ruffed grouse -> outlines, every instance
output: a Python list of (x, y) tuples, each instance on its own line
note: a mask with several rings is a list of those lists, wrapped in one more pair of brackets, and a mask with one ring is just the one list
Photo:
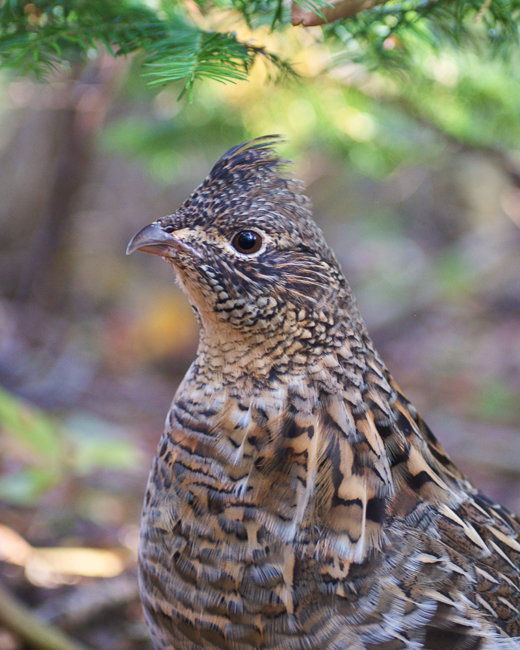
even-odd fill
[(272, 136), (234, 147), (220, 159), (204, 182), (174, 214), (159, 219), (136, 234), (127, 248), (159, 255), (172, 264), (199, 320), (200, 338), (196, 359), (176, 393), (152, 468), (144, 505), (139, 560), (141, 593), (148, 625), (156, 650), (362, 650), (511, 650), (520, 648), (520, 522), (512, 513), (479, 493), (455, 467), (393, 379), (374, 348), (338, 262), (311, 217), (309, 203), (298, 182), (281, 178)]

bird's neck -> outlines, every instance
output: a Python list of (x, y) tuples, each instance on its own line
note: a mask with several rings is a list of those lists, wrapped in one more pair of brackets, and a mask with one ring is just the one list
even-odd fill
[[(372, 358), (360, 338), (352, 336), (343, 346), (329, 349), (313, 345), (313, 353), (304, 345), (281, 339), (268, 341), (273, 350), (264, 354), (240, 340), (208, 341), (202, 337), (197, 359), (179, 391), (169, 420), (194, 441), (199, 441), (228, 486), (219, 488), (226, 495), (231, 489), (239, 501), (252, 504), (258, 509), (260, 520), (281, 539), (295, 542), (317, 535), (324, 540), (315, 544), (335, 545), (355, 561), (361, 561), (368, 549), (377, 545), (381, 538), (386, 499), (393, 497), (394, 487), (384, 448), (364, 400), (366, 372), (381, 372), (380, 362), (373, 357), (374, 371), (366, 368), (366, 358)], [(326, 536), (321, 537), (320, 529), (329, 531)], [(388, 396), (392, 391), (385, 385)]]
[(216, 342), (202, 338), (197, 359), (180, 388), (169, 419), (193, 444), (197, 443), (218, 469), (221, 494), (233, 494), (234, 503), (250, 504), (257, 508), (261, 522), (283, 540), (296, 542), (313, 537), (318, 552), (328, 553), (335, 550), (354, 562), (362, 562), (369, 550), (381, 547), (385, 522), (404, 508), (414, 509), (419, 502), (446, 501), (461, 478), (409, 403), (404, 398), (376, 353), (364, 331), (345, 328), (343, 333), (336, 331), (331, 347), (313, 345), (314, 356), (303, 346), (293, 351), (294, 340), (271, 340), (272, 352), (246, 345), (239, 339)]
[(199, 309), (195, 309), (199, 319), (200, 333), (196, 366), (210, 378), (215, 374), (223, 383), (257, 382), (263, 385), (290, 382), (292, 377), (327, 375), (330, 367), (353, 361), (358, 370), (365, 359), (376, 355), (354, 301), (348, 294), (336, 296), (327, 295), (324, 300), (313, 304), (300, 304), (296, 301), (288, 300), (273, 314), (266, 318), (252, 319), (251, 323), (236, 327), (226, 314), (204, 313)]

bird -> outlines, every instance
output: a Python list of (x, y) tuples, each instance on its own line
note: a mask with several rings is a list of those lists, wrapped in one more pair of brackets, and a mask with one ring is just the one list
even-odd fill
[(374, 346), (340, 265), (315, 222), (302, 184), (286, 175), (287, 162), (277, 154), (280, 136), (264, 136), (229, 149), (178, 210), (144, 227), (129, 242), (127, 254), (137, 250), (161, 257), (170, 264), (198, 319), (199, 341), (196, 357), (174, 396), (153, 463), (144, 500), (138, 558), (141, 601), (155, 650), (520, 650), (520, 521), (514, 514), (478, 491), (453, 463), (391, 375)]

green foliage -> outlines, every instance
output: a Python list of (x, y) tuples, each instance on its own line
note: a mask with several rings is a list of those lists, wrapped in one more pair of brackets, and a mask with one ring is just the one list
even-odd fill
[[(389, 0), (383, 4), (325, 26), (323, 30), (324, 42), (340, 45), (342, 53), (374, 67), (393, 63), (408, 67), (415, 60), (415, 48), (420, 44), (426, 44), (431, 52), (437, 52), (443, 46), (452, 44), (472, 44), (479, 50), (493, 53), (500, 49), (504, 51), (518, 43), (518, 26), (520, 19), (520, 0)], [(242, 13), (248, 24), (252, 27), (268, 23), (273, 27), (282, 27), (289, 22), (288, 7), (278, 0), (246, 2), (239, 0), (232, 0), (233, 6)], [(331, 4), (324, 1), (302, 0), (297, 3), (321, 16), (320, 9)]]
[(481, 419), (487, 419), (491, 421), (513, 422), (519, 411), (518, 396), (517, 392), (506, 382), (497, 378), (491, 378), (480, 383), (476, 392), (469, 401), (470, 412), (475, 416)]
[(155, 11), (146, 4), (127, 0), (38, 0), (28, 3), (23, 0), (4, 0), (0, 7), (0, 65), (40, 77), (51, 68), (81, 61), (96, 54), (102, 46), (113, 56), (125, 55), (136, 52), (142, 52), (143, 63), (153, 84), (163, 84), (173, 80), (186, 79), (184, 90), (190, 90), (195, 80), (206, 77), (221, 81), (232, 81), (245, 78), (255, 59), (261, 57), (282, 76), (291, 72), (290, 66), (281, 58), (259, 47), (240, 42), (234, 34), (206, 31), (196, 26), (185, 10), (183, 3), (172, 2), (164, 9)]
[(514, 51), (514, 47), (518, 42), (518, 26), (520, 19), (520, 0), (402, 0), (390, 0), (383, 5), (357, 14), (351, 18), (331, 24), (324, 29), (324, 37), (329, 40), (339, 42), (349, 55), (374, 67), (384, 64), (396, 64), (407, 67), (414, 62), (417, 48), (422, 49), (426, 45), (431, 53), (436, 53), (447, 45), (472, 45), (476, 51), (491, 53)]
[[(287, 60), (261, 46), (242, 41), (234, 33), (218, 30), (224, 19), (218, 12), (226, 9), (226, 24), (245, 22), (251, 28), (268, 25), (271, 29), (284, 30), (290, 22), (289, 5), (281, 0), (217, 0), (213, 2), (197, 0), (201, 20), (195, 20), (193, 12), (183, 0), (162, 0), (157, 9), (142, 0), (65, 0), (0, 0), (0, 65), (42, 77), (50, 68), (82, 62), (104, 48), (114, 56), (139, 53), (148, 81), (154, 85), (185, 79), (184, 91), (191, 93), (195, 80), (205, 78), (231, 83), (247, 78), (255, 60), (265, 60), (270, 77), (282, 78), (295, 73)], [(344, 53), (374, 67), (395, 64), (408, 67), (415, 62), (417, 48), (426, 46), (430, 52), (436, 52), (447, 43), (472, 43), (482, 50), (513, 50), (518, 41), (518, 23), (520, 19), (520, 0), (389, 0), (385, 4), (325, 26), (322, 37), (329, 43), (338, 45)], [(298, 0), (302, 6), (319, 14), (322, 8), (331, 4), (323, 0)], [(202, 28), (213, 21), (216, 29)]]
[(475, 148), (520, 148), (520, 122), (518, 118), (520, 103), (520, 57), (516, 55), (506, 62), (497, 57), (493, 60), (482, 59), (474, 53), (461, 51), (455, 48), (445, 48), (441, 56), (436, 57), (426, 56), (413, 74), (412, 82), (403, 89), (402, 101), (406, 102), (408, 110), (435, 126), (454, 140)]
[(144, 6), (130, 4), (116, 0), (110, 3), (86, 0), (58, 2), (46, 0), (29, 3), (18, 0), (6, 0), (0, 9), (0, 60), (3, 65), (39, 75), (49, 68), (59, 64), (66, 59), (76, 59), (87, 54), (90, 49), (97, 50), (100, 42), (113, 54), (124, 54), (132, 52), (164, 35), (165, 27), (154, 13)]
[(147, 54), (145, 65), (146, 69), (145, 76), (149, 78), (152, 85), (161, 85), (168, 82), (187, 79), (181, 95), (187, 90), (191, 92), (196, 79), (207, 78), (223, 83), (247, 79), (249, 71), (257, 57), (261, 56), (278, 70), (279, 78), (293, 73), (289, 65), (280, 58), (262, 48), (239, 42), (234, 35), (215, 32), (206, 32), (188, 27), (184, 32), (179, 31), (159, 40)]
[(135, 469), (140, 458), (137, 448), (124, 438), (124, 433), (109, 423), (93, 416), (85, 414), (70, 416), (64, 423), (65, 435), (72, 449), (69, 461), (75, 475), (86, 475), (98, 469), (104, 469), (122, 471)]
[[(175, 89), (164, 89), (158, 101), (176, 112), (173, 120), (170, 115), (156, 115), (152, 107), (144, 120), (141, 116), (122, 119), (109, 125), (102, 134), (102, 144), (107, 150), (120, 152), (132, 158), (140, 158), (156, 181), (170, 185), (173, 178), (178, 180), (192, 167), (208, 169), (230, 142), (244, 141), (262, 133), (280, 132), (288, 138), (283, 155), (290, 159), (301, 159), (309, 148), (328, 151), (330, 155), (366, 176), (381, 177), (404, 165), (436, 163), (443, 154), (446, 146), (433, 130), (425, 128), (396, 107), (381, 102), (353, 87), (341, 87), (335, 82), (325, 78), (310, 84), (293, 84), (288, 87), (276, 86), (258, 103), (258, 88), (251, 83), (240, 88), (222, 88), (209, 84), (196, 87), (194, 105), (174, 105)], [(240, 99), (233, 99), (235, 89)]]
[(0, 422), (4, 430), (16, 436), (18, 440), (40, 457), (45, 457), (50, 462), (55, 463), (59, 457), (60, 453), (61, 436), (55, 424), (49, 417), (37, 412), (21, 402), (5, 391), (0, 390)]
[(106, 422), (90, 417), (75, 417), (66, 422), (64, 426), (48, 415), (0, 389), (0, 457), (5, 464), (0, 477), (0, 500), (19, 505), (34, 505), (47, 492), (70, 478), (86, 475), (100, 469), (108, 469), (117, 471), (134, 469), (139, 460), (138, 450), (128, 441), (118, 436), (118, 431), (112, 431), (113, 426)]
[[(219, 3), (223, 6), (231, 4), (245, 18), (247, 25), (251, 28), (257, 27), (261, 25), (269, 25), (273, 30), (277, 25), (282, 26), (289, 22), (289, 3), (282, 0), (254, 0), (250, 1), (246, 0), (224, 0)], [(321, 9), (326, 6), (331, 6), (331, 4), (325, 0), (297, 0), (297, 4), (308, 10), (323, 16)]]

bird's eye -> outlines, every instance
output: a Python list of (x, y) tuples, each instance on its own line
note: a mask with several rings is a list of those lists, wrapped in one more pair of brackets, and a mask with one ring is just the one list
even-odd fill
[(251, 254), (257, 252), (260, 248), (262, 244), (262, 238), (258, 233), (248, 230), (244, 230), (235, 234), (231, 242), (234, 248), (239, 252), (245, 254)]

